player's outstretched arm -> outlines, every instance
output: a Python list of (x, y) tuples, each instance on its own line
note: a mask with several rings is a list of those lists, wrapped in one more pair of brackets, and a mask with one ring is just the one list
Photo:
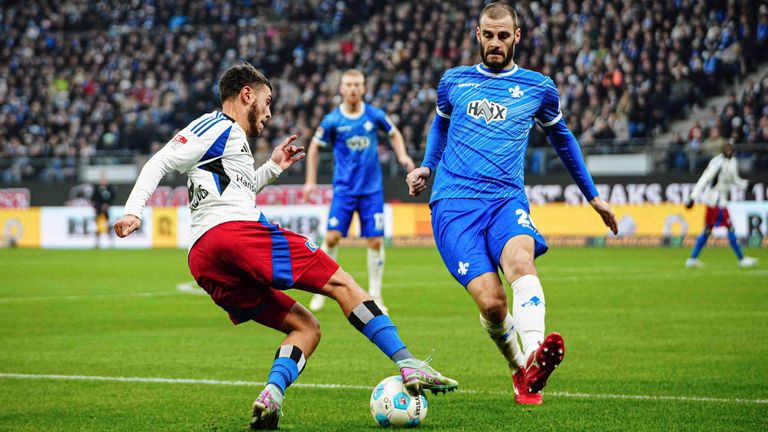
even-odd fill
[(399, 163), (405, 168), (407, 172), (411, 172), (415, 168), (415, 164), (412, 159), (407, 153), (406, 148), (403, 137), (401, 133), (397, 128), (393, 128), (391, 135), (391, 141), (393, 149), (397, 157)]
[(121, 238), (126, 237), (139, 229), (141, 225), (141, 220), (136, 216), (127, 214), (118, 219), (114, 224), (114, 230), (117, 236)]
[(303, 203), (309, 203), (311, 198), (317, 187), (317, 170), (320, 144), (317, 140), (313, 138), (307, 151), (306, 174), (303, 192)]
[(618, 227), (615, 214), (607, 203), (602, 200), (599, 196), (595, 196), (597, 197), (592, 198), (589, 202), (592, 207), (602, 218), (604, 223), (614, 234), (618, 234)]

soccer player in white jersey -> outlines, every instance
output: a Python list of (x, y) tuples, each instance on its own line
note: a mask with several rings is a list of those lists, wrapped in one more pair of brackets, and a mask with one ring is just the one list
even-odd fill
[(296, 379), (319, 342), (320, 332), (318, 321), (308, 310), (282, 291), (292, 288), (326, 295), (337, 301), (348, 320), (398, 366), (405, 385), (412, 393), (426, 389), (434, 391), (451, 391), (457, 388), (457, 382), (436, 372), (426, 361), (417, 360), (407, 349), (390, 318), (379, 309), (368, 294), (324, 252), (308, 239), (271, 223), (254, 205), (257, 193), (303, 156), (302, 148), (292, 144), (296, 136), (289, 137), (274, 149), (270, 159), (256, 170), (247, 137), (258, 135), (270, 118), (271, 86), (268, 80), (248, 63), (225, 70), (219, 85), (223, 109), (202, 116), (182, 130), (145, 164), (126, 203), (124, 216), (114, 224), (116, 234), (123, 238), (140, 228), (142, 209), (164, 175), (173, 170), (188, 174), (192, 228), (188, 265), (197, 282), (229, 316), (234, 325), (252, 320), (287, 334), (278, 349), (264, 389), (253, 403), (251, 427), (255, 429), (276, 429), (282, 411), (283, 395), (287, 387)]
[[(385, 254), (382, 239), (384, 232), (384, 201), (381, 170), (378, 154), (378, 131), (383, 131), (389, 135), (393, 149), (399, 162), (410, 172), (414, 167), (414, 163), (407, 153), (402, 134), (383, 111), (364, 102), (365, 86), (363, 73), (355, 69), (349, 69), (342, 74), (340, 89), (342, 104), (324, 117), (313, 138), (307, 152), (307, 167), (304, 191), (304, 202), (308, 200), (316, 188), (319, 147), (332, 146), (335, 159), (333, 181), (333, 200), (330, 208), (326, 234), (321, 248), (333, 258), (337, 258), (337, 245), (342, 237), (346, 237), (353, 215), (357, 210), (361, 227), (361, 236), (367, 239), (367, 262), (369, 281), (369, 292), (380, 308), (386, 312), (381, 293)], [(319, 294), (312, 297), (309, 310), (316, 311), (323, 307), (325, 297)]]
[(722, 152), (712, 159), (696, 184), (686, 205), (688, 209), (692, 208), (695, 200), (699, 200), (706, 205), (705, 222), (705, 228), (698, 237), (690, 256), (685, 263), (687, 268), (699, 268), (704, 266), (698, 258), (703, 248), (706, 244), (713, 228), (721, 226), (728, 228), (728, 238), (731, 246), (738, 259), (739, 266), (744, 267), (756, 266), (758, 259), (744, 255), (737, 239), (731, 223), (727, 206), (728, 199), (732, 188), (736, 187), (744, 189), (748, 186), (748, 181), (739, 176), (737, 160), (733, 157), (735, 148), (733, 141), (723, 144)]
[[(513, 62), (514, 48), (522, 36), (513, 7), (493, 2), (483, 9), (476, 32), (481, 52), (482, 64), (456, 67), (445, 71), (438, 88), (437, 113), (427, 139), (427, 149), (422, 166), (409, 173), (406, 179), (413, 196), (425, 190), (427, 180), (436, 171), (430, 202), (434, 235), (438, 249), (448, 269), (474, 299), (480, 311), (480, 321), (505, 358), (512, 374), (516, 402), (522, 404), (542, 404), (541, 391), (551, 373), (563, 359), (565, 349), (562, 337), (558, 333), (544, 334), (545, 299), (533, 260), (547, 250), (546, 242), (531, 219), (524, 189), (524, 163), (530, 129), (535, 121), (543, 127), (550, 141), (587, 200), (612, 232), (617, 233), (616, 218), (608, 205), (600, 198), (582, 157), (578, 143), (567, 127), (560, 109), (557, 89), (551, 79), (536, 72), (521, 68)], [(510, 313), (506, 294), (498, 274), (499, 267), (513, 289), (513, 305)]]

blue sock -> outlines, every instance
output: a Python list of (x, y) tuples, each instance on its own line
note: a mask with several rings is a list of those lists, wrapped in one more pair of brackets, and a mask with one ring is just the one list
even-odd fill
[(306, 360), (302, 352), (298, 347), (291, 345), (282, 345), (277, 352), (272, 367), (268, 376), (268, 384), (273, 384), (279, 388), (284, 393), (287, 387), (296, 380), (306, 364)]
[(739, 260), (743, 259), (744, 256), (740, 246), (737, 239), (734, 231), (729, 230), (728, 235), (728, 237), (730, 244), (732, 248), (736, 254)]
[(352, 312), (348, 318), (351, 324), (366, 336), (386, 355), (391, 359), (397, 353), (407, 347), (400, 338), (396, 327), (391, 320), (388, 315), (383, 314), (374, 301), (365, 301), (353, 309)]
[(699, 255), (702, 249), (706, 244), (709, 236), (709, 232), (706, 228), (698, 237), (695, 245), (693, 249), (691, 254), (691, 258), (696, 259)]

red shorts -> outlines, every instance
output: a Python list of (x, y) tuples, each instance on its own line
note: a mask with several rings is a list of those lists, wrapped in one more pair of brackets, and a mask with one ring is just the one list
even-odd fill
[(307, 238), (269, 223), (264, 217), (263, 221), (240, 221), (223, 223), (207, 231), (194, 245), (189, 254), (188, 261), (191, 272), (197, 282), (212, 298), (215, 303), (228, 312), (234, 325), (252, 320), (273, 328), (278, 328), (293, 305), (296, 301), (280, 290), (295, 288), (311, 292), (318, 292), (338, 269), (339, 265)]
[(731, 223), (728, 210), (726, 207), (707, 207), (705, 215), (705, 224), (706, 228), (711, 228), (719, 226), (722, 226), (730, 228), (732, 226)]

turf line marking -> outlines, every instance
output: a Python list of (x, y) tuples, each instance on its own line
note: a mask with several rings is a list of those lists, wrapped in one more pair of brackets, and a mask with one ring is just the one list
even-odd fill
[[(222, 386), (265, 386), (267, 382), (247, 381), (237, 381), (202, 379), (167, 378), (157, 377), (120, 377), (98, 376), (5, 373), (0, 373), (0, 378), (11, 379), (54, 380), (144, 383), (205, 385)], [(768, 404), (768, 399), (717, 398), (711, 397), (684, 396), (600, 394), (568, 392), (556, 392), (546, 392), (547, 396), (586, 399), (612, 399), (635, 400), (689, 402), (731, 403), (744, 404)], [(291, 387), (348, 390), (371, 390), (373, 386), (313, 383), (294, 383)], [(478, 394), (511, 395), (511, 392), (499, 391), (466, 390), (457, 390), (461, 393)]]
[(72, 301), (98, 299), (132, 297), (138, 297), (142, 298), (147, 297), (153, 297), (174, 295), (177, 293), (171, 292), (164, 291), (160, 292), (143, 292), (133, 293), (111, 294), (81, 295), (59, 296), (41, 296), (19, 297), (12, 297), (0, 298), (0, 304), (30, 301)]
[(207, 293), (194, 282), (189, 282), (185, 283), (181, 283), (176, 285), (176, 289), (181, 292), (187, 294), (203, 295), (207, 295)]

